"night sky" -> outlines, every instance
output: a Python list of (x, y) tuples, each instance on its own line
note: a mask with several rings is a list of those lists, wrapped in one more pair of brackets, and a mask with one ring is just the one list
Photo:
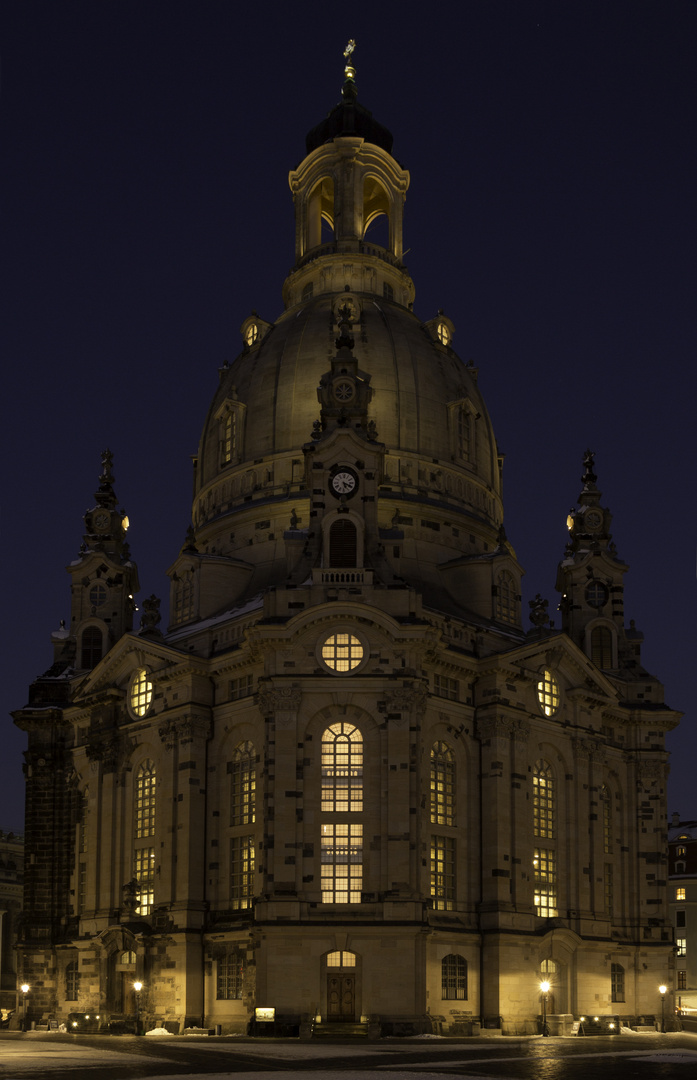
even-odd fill
[(179, 552), (190, 520), (191, 462), (221, 365), (241, 351), (240, 324), (253, 309), (270, 322), (282, 312), (281, 285), (293, 261), (294, 221), (287, 174), (304, 156), (304, 136), (340, 98), (345, 41), (355, 37), (358, 98), (394, 133), (394, 156), (412, 173), (405, 211), (405, 259), (416, 286), (415, 312), (426, 321), (440, 308), (455, 321), (455, 350), (475, 364), (505, 462), (506, 529), (524, 569), (524, 626), (530, 598), (540, 591), (556, 609), (555, 574), (566, 544), (565, 516), (580, 494), (583, 451), (590, 446), (620, 557), (629, 563), (624, 611), (645, 634), (643, 662), (666, 686), (666, 702), (686, 715), (674, 736), (668, 810), (696, 818), (694, 701), (696, 513), (694, 431), (696, 395), (697, 5), (691, 0), (498, 0), (286, 5), (239, 4), (230, 0), (5, 0), (0, 10), (0, 347), (4, 390), (2, 467), (4, 587), (0, 829), (22, 829), (24, 737), (8, 714), (26, 703), (28, 684), (51, 664), (50, 634), (69, 613), (69, 578), (64, 568), (79, 552), (85, 510), (93, 505), (103, 446), (113, 449), (117, 496), (131, 519), (129, 537), (144, 595), (168, 596), (167, 570)]

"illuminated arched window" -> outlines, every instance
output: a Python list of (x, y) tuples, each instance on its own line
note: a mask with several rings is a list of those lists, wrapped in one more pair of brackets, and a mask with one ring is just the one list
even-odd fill
[(450, 342), (450, 330), (446, 323), (440, 322), (437, 326), (437, 336), (440, 343), (447, 346)]
[(552, 769), (548, 762), (542, 759), (537, 760), (533, 769), (533, 831), (535, 836), (548, 839), (553, 839), (555, 835), (555, 787)]
[(89, 626), (83, 630), (81, 638), (81, 665), (82, 669), (91, 669), (101, 660), (103, 653), (103, 638), (102, 631), (99, 627)]
[(231, 776), (231, 826), (255, 824), (256, 768), (256, 757), (253, 743), (246, 741), (236, 747), (229, 769)]
[(149, 680), (147, 670), (142, 668), (135, 673), (132, 679), (130, 690), (130, 703), (131, 709), (136, 716), (141, 717), (146, 715), (151, 705), (153, 693), (153, 683)]
[(136, 884), (135, 897), (136, 902), (135, 915), (146, 916), (151, 912), (154, 901), (155, 849), (146, 842), (155, 835), (155, 799), (156, 769), (154, 763), (149, 760), (140, 765), (136, 775), (135, 786), (135, 831), (134, 870), (133, 877)]
[[(236, 456), (236, 414), (231, 408), (224, 416), (222, 420), (221, 445), (221, 462), (223, 465), (228, 464), (233, 461)], [(247, 332), (247, 335), (252, 330), (256, 333), (258, 332), (256, 326), (250, 326)]]
[(496, 587), (495, 617), (501, 621), (511, 624), (517, 623), (517, 594), (514, 576), (508, 571), (504, 570), (498, 575)]
[(148, 760), (139, 767), (136, 777), (136, 839), (140, 839), (153, 836), (155, 832), (155, 798), (156, 768), (152, 761)]
[(555, 714), (558, 709), (560, 701), (559, 685), (550, 670), (545, 669), (542, 677), (537, 684), (537, 692), (538, 700), (543, 711), (546, 716), (550, 717)]
[(352, 968), (356, 967), (356, 954), (348, 951), (334, 951), (327, 954), (326, 959), (326, 968)]
[(460, 954), (448, 954), (441, 961), (442, 975), (442, 1000), (467, 1000), (467, 962)]
[(363, 810), (363, 742), (361, 733), (354, 725), (344, 722), (339, 722), (326, 729), (322, 737), (322, 794), (321, 809), (325, 812), (359, 812)]
[(591, 634), (591, 658), (592, 662), (602, 669), (608, 669), (612, 667), (612, 634), (609, 628), (604, 626), (597, 626), (592, 629)]
[(437, 741), (431, 749), (430, 789), (430, 804), (431, 822), (440, 825), (453, 826), (455, 822), (455, 765), (453, 752), (445, 742)]

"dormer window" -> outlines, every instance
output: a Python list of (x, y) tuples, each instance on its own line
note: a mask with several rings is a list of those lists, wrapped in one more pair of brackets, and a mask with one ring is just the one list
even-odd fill
[(437, 325), (437, 336), (440, 343), (445, 346), (449, 345), (451, 337), (449, 327), (443, 322), (439, 322)]
[(245, 341), (248, 346), (253, 345), (257, 341), (259, 334), (259, 329), (257, 323), (251, 323), (247, 328), (245, 332)]

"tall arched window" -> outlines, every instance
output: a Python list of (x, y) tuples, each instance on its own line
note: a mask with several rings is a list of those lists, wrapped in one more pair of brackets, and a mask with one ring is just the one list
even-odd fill
[(216, 978), (216, 999), (221, 1000), (228, 1000), (241, 999), (243, 995), (243, 987), (245, 967), (245, 957), (241, 949), (233, 948), (218, 958)]
[(442, 1000), (467, 1000), (467, 962), (460, 954), (448, 954), (441, 961), (442, 973)]
[(610, 793), (606, 785), (602, 785), (600, 789), (599, 796), (602, 820), (603, 849), (605, 854), (612, 854), (612, 807)]
[(329, 531), (329, 566), (333, 568), (355, 568), (357, 564), (357, 533), (355, 523), (348, 518), (342, 517), (333, 522)]
[(136, 839), (141, 839), (153, 836), (155, 831), (155, 799), (156, 769), (154, 764), (150, 759), (140, 765), (136, 777)]
[(65, 997), (66, 1001), (76, 1001), (78, 997), (79, 979), (78, 960), (73, 960), (67, 966), (65, 972)]
[(326, 729), (322, 737), (322, 797), (321, 808), (323, 812), (359, 812), (363, 810), (363, 742), (361, 732), (354, 725), (344, 722), (339, 722)]
[(231, 777), (231, 826), (255, 824), (256, 772), (256, 758), (253, 743), (246, 741), (237, 746), (234, 752), (232, 760), (229, 765), (229, 770)]
[(505, 570), (498, 575), (496, 589), (495, 617), (501, 621), (511, 624), (516, 623), (518, 614), (517, 607), (518, 603), (515, 582), (512, 574)]
[(93, 626), (88, 626), (83, 630), (81, 638), (81, 665), (82, 669), (91, 669), (101, 660), (103, 653), (103, 638), (102, 631), (99, 627)]
[(455, 825), (455, 765), (453, 752), (445, 742), (437, 741), (431, 749), (430, 800), (431, 823), (435, 824), (451, 826)]
[(136, 914), (144, 916), (151, 912), (154, 901), (155, 848), (146, 841), (155, 836), (156, 769), (154, 764), (150, 759), (141, 764), (136, 774), (135, 787), (135, 826), (134, 879), (136, 883)]
[(554, 842), (555, 836), (555, 790), (552, 769), (548, 762), (543, 759), (537, 759), (533, 769), (533, 835), (546, 841), (545, 846), (535, 847), (533, 858), (533, 873), (534, 879), (533, 900), (536, 915), (546, 918), (557, 916), (557, 876), (556, 853)]
[(591, 658), (592, 662), (602, 669), (608, 669), (612, 667), (612, 635), (610, 629), (604, 626), (595, 626), (591, 632)]
[(552, 769), (548, 762), (543, 759), (538, 759), (535, 763), (533, 770), (533, 830), (535, 836), (547, 839), (554, 839), (555, 833), (555, 787)]
[[(354, 725), (342, 721), (331, 725), (323, 734), (321, 761), (321, 811), (326, 815), (357, 814), (363, 810), (363, 742), (361, 732)], [(335, 820), (323, 821), (321, 825), (321, 898), (323, 903), (360, 903), (362, 887), (363, 824), (353, 817), (351, 821)]]

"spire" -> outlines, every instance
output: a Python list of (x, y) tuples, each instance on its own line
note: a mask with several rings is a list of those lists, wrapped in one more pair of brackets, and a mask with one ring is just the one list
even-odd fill
[(344, 70), (345, 76), (345, 80), (342, 89), (342, 97), (344, 101), (353, 103), (357, 97), (357, 87), (355, 81), (356, 71), (353, 65), (353, 54), (356, 47), (356, 43), (354, 39), (350, 39), (343, 53), (346, 62)]
[(94, 494), (96, 505), (84, 514), (85, 532), (80, 552), (81, 556), (93, 551), (101, 551), (120, 562), (129, 562), (130, 552), (126, 539), (126, 531), (129, 526), (129, 521), (123, 509), (118, 510), (118, 501), (114, 490), (113, 453), (108, 449), (104, 449), (101, 455), (102, 470), (99, 477), (98, 489)]
[(610, 527), (612, 516), (608, 510), (600, 506), (601, 492), (597, 486), (597, 475), (595, 471), (595, 452), (587, 448), (583, 456), (582, 490), (578, 498), (579, 508), (571, 508), (567, 520), (567, 525), (570, 535), (567, 555), (578, 551), (597, 550), (609, 547), (614, 555), (614, 546), (611, 542)]
[(314, 150), (337, 137), (360, 137), (369, 143), (375, 144), (391, 154), (393, 142), (393, 138), (390, 131), (374, 119), (370, 111), (357, 102), (356, 70), (353, 63), (353, 56), (356, 46), (355, 39), (350, 39), (343, 52), (345, 62), (344, 71), (345, 78), (342, 88), (342, 99), (321, 123), (311, 130), (306, 137), (306, 151), (309, 155)]
[(99, 478), (99, 487), (95, 495), (98, 506), (111, 510), (115, 508), (117, 500), (113, 487), (114, 478), (113, 471), (113, 453), (108, 449), (104, 449), (101, 455), (102, 467), (102, 471)]

